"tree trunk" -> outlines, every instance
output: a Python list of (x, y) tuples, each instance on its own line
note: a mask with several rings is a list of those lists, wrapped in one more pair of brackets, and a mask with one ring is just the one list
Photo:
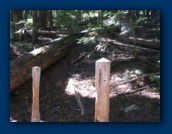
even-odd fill
[(24, 55), (21, 57), (10, 62), (10, 92), (14, 91), (15, 87), (16, 88), (31, 78), (31, 70), (33, 66), (37, 66), (41, 67), (41, 71), (45, 69), (57, 61), (61, 58), (65, 56), (76, 42), (77, 35), (71, 35), (73, 36), (69, 36), (56, 40), (53, 43), (52, 41), (45, 46), (40, 48), (36, 49), (29, 53)]
[(139, 15), (140, 10), (135, 10), (135, 15), (137, 20), (140, 16), (140, 13)]
[(46, 12), (48, 11), (44, 10), (39, 10), (39, 14), (40, 14), (39, 18), (41, 26), (39, 26), (43, 29), (46, 29), (47, 27), (47, 17)]
[(149, 15), (150, 11), (151, 10), (146, 10), (146, 18), (147, 16), (149, 20), (150, 18), (150, 13)]
[(53, 19), (52, 10), (49, 10), (48, 12), (49, 24), (50, 30), (53, 31), (54, 30), (53, 23)]
[(35, 44), (35, 43), (38, 39), (38, 28), (40, 27), (39, 18), (39, 14), (38, 10), (34, 10), (32, 11), (33, 23), (33, 31), (32, 35), (33, 33), (32, 38), (32, 43)]
[(99, 10), (98, 13), (98, 18), (100, 22), (101, 27), (103, 27), (103, 15), (102, 10)]
[(145, 10), (142, 10), (144, 18), (146, 15)]
[(11, 13), (10, 20), (11, 21), (10, 26), (11, 31), (10, 36), (11, 34), (11, 39), (13, 39), (15, 41), (19, 41), (19, 35), (15, 34), (14, 33), (19, 30), (19, 29), (23, 27), (23, 24), (17, 24), (19, 21), (23, 19), (22, 12), (23, 14), (23, 10), (11, 10), (10, 13)]

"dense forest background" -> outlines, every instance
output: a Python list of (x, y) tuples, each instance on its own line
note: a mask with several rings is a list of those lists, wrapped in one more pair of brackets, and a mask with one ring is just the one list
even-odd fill
[[(113, 35), (117, 36), (119, 35), (132, 36), (136, 36), (135, 29), (134, 29), (136, 26), (139, 27), (158, 28), (160, 23), (160, 11), (158, 10), (102, 10), (11, 10), (10, 12), (11, 16), (10, 21), (11, 30), (10, 35), (11, 40), (15, 41), (19, 41), (19, 37), (18, 34), (20, 34), (20, 40), (25, 37), (29, 34), (28, 36), (31, 35), (32, 37), (32, 41), (33, 43), (38, 40), (38, 30), (47, 30), (61, 32), (66, 32), (64, 31), (71, 33), (78, 32), (84, 29), (88, 29), (91, 30), (95, 29), (108, 34), (111, 36)], [(28, 30), (32, 30), (32, 32), (30, 31)], [(147, 35), (143, 35), (143, 37), (145, 36)], [(148, 37), (146, 38), (150, 38), (152, 37)], [(159, 37), (156, 38), (159, 39)]]
[[(31, 67), (36, 65), (42, 68), (40, 88), (40, 104), (41, 120), (48, 122), (88, 122), (93, 121), (94, 117), (95, 91), (95, 61), (103, 57), (111, 61), (110, 100), (110, 121), (119, 122), (127, 122), (132, 121), (143, 122), (156, 122), (160, 120), (160, 10), (10, 10), (10, 65), (10, 82), (11, 102), (10, 121), (19, 122), (26, 122), (30, 121), (32, 98), (31, 83)], [(69, 89), (73, 88), (78, 92), (79, 99), (74, 92)], [(81, 100), (81, 105), (77, 104), (77, 99)], [(69, 82), (73, 81), (73, 85)]]

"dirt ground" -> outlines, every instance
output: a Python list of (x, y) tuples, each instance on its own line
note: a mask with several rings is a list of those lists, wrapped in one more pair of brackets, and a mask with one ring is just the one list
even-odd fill
[[(109, 122), (160, 122), (160, 81), (153, 79), (153, 80), (149, 77), (144, 77), (131, 82), (123, 83), (123, 82), (146, 74), (159, 72), (160, 68), (157, 67), (142, 60), (133, 58), (133, 56), (130, 52), (118, 49), (114, 46), (115, 53), (112, 57), (112, 52), (109, 56), (107, 53), (102, 53), (95, 51), (95, 45), (86, 45), (76, 44), (70, 52), (69, 54), (41, 73), (40, 90), (40, 113), (42, 122), (94, 122), (95, 100), (96, 93), (95, 84), (95, 61), (103, 57), (104, 57), (112, 61), (111, 67), (110, 86), (110, 105)], [(16, 89), (12, 95), (11, 93), (10, 104), (10, 122), (31, 122), (32, 90), (32, 81), (31, 79)], [(77, 102), (75, 95), (75, 91), (78, 91), (83, 107), (83, 112)], [(77, 58), (84, 54), (83, 58)], [(149, 57), (153, 55), (145, 55)], [(134, 93), (127, 94), (132, 91)]]

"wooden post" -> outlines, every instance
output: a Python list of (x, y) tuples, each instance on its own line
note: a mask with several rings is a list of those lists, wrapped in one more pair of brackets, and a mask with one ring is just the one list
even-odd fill
[(40, 118), (39, 107), (39, 90), (40, 76), (41, 68), (37, 66), (36, 66), (32, 68), (32, 79), (33, 79), (32, 83), (33, 97), (32, 102), (33, 100), (32, 105), (32, 115), (31, 122), (40, 122)]
[(95, 79), (96, 93), (95, 110), (95, 117), (94, 122), (108, 122), (109, 120), (109, 91), (110, 75), (110, 71), (111, 61), (108, 60), (104, 58), (101, 59), (96, 61), (96, 74)]

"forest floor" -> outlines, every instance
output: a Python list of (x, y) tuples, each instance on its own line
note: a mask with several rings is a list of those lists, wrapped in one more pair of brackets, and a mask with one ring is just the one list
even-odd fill
[[(130, 82), (129, 80), (145, 75), (145, 74), (156, 73), (160, 71), (160, 68), (148, 63), (156, 63), (156, 61), (145, 62), (142, 60), (134, 58), (132, 53), (126, 50), (122, 50), (118, 48), (114, 45), (111, 49), (112, 49), (114, 53), (109, 54), (110, 52), (106, 53), (102, 53), (95, 50), (96, 45), (88, 45), (76, 44), (68, 54), (59, 61), (54, 64), (45, 70), (41, 73), (40, 90), (40, 114), (42, 122), (94, 122), (95, 100), (96, 93), (95, 84), (95, 61), (103, 57), (104, 57), (112, 61), (111, 67), (110, 84), (110, 105), (109, 122), (160, 122), (160, 81), (155, 78), (151, 75), (147, 77), (143, 77), (139, 79), (134, 80)], [(10, 122), (31, 122), (32, 90), (32, 81), (31, 79), (25, 83), (17, 88), (14, 93), (10, 97)], [(77, 102), (75, 95), (76, 90), (79, 94), (84, 110), (82, 111)], [(158, 54), (144, 54), (145, 57), (150, 57)]]

